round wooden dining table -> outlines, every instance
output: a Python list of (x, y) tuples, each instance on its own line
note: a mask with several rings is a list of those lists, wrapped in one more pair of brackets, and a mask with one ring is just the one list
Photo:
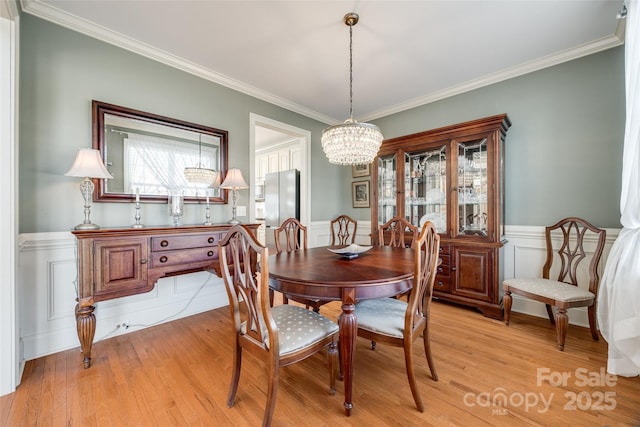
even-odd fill
[(345, 400), (344, 406), (347, 417), (352, 413), (353, 365), (357, 334), (357, 319), (355, 311), (355, 303), (360, 300), (383, 297), (389, 297), (403, 293), (411, 288), (414, 270), (414, 252), (410, 249), (381, 246), (375, 246), (351, 260), (329, 251), (329, 247), (318, 247), (277, 254), (269, 257), (268, 265), (271, 289), (293, 296), (326, 301), (342, 301), (342, 312), (339, 318), (340, 355), (343, 374)]

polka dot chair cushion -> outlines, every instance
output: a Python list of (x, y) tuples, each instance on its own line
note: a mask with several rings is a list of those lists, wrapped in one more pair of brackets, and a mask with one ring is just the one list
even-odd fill
[(356, 304), (356, 311), (358, 327), (370, 331), (390, 336), (402, 338), (404, 329), (404, 319), (407, 308), (407, 303), (403, 301), (393, 298), (377, 298), (362, 301)]
[(284, 304), (273, 307), (271, 311), (278, 328), (280, 348), (280, 356), (300, 349), (323, 339), (329, 335), (338, 332), (338, 326), (335, 322), (320, 314), (302, 307), (293, 305)]
[(504, 281), (504, 284), (512, 288), (517, 289), (544, 297), (566, 302), (585, 301), (594, 299), (594, 294), (587, 290), (562, 282), (540, 278), (512, 278)]

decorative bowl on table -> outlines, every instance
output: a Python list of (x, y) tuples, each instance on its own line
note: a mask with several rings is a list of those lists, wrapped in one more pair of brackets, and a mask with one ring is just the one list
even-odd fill
[(360, 253), (364, 253), (372, 248), (372, 246), (361, 246), (356, 244), (352, 244), (342, 248), (328, 248), (328, 250), (341, 256), (344, 258), (351, 259), (358, 257)]

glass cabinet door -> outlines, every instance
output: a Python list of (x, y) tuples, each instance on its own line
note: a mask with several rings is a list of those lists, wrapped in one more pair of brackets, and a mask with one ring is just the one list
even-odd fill
[(405, 218), (414, 225), (420, 227), (427, 221), (433, 222), (438, 232), (444, 234), (447, 230), (447, 205), (446, 190), (447, 186), (446, 171), (446, 146), (443, 146), (417, 153), (405, 153)]
[(487, 220), (489, 215), (487, 198), (488, 194), (487, 149), (487, 137), (480, 140), (465, 142), (457, 144), (457, 187), (458, 199), (457, 203), (458, 223), (457, 235), (468, 235), (487, 236)]
[(397, 158), (395, 154), (390, 156), (380, 157), (378, 159), (378, 223), (383, 224), (396, 216), (397, 208), (397, 179), (396, 175), (397, 167)]

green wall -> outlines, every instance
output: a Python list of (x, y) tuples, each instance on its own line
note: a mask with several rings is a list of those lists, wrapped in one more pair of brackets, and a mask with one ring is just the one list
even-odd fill
[[(311, 221), (328, 220), (343, 212), (361, 220), (370, 220), (370, 209), (352, 209), (351, 201), (351, 168), (331, 165), (325, 159), (320, 143), (320, 136), (325, 124), (29, 15), (22, 13), (20, 51), (20, 233), (69, 230), (83, 219), (79, 180), (65, 176), (78, 148), (91, 147), (91, 99), (98, 100), (215, 127), (229, 131), (229, 166), (241, 168), (247, 179), (249, 172), (249, 112), (311, 131)], [(507, 225), (545, 225), (567, 215), (581, 215), (602, 227), (619, 227), (619, 203), (624, 114), (623, 47), (607, 51), (376, 120), (385, 137), (389, 138), (504, 112), (508, 113), (513, 123), (507, 135), (506, 173), (507, 177)], [(92, 220), (104, 227), (128, 225), (133, 221), (133, 203), (95, 203), (92, 209)], [(149, 225), (167, 224), (166, 205), (143, 204), (143, 222)], [(189, 204), (186, 209), (185, 224), (202, 221), (201, 208)], [(230, 217), (230, 206), (212, 208), (212, 221), (224, 221)], [(240, 193), (239, 205), (248, 204), (248, 190)]]

